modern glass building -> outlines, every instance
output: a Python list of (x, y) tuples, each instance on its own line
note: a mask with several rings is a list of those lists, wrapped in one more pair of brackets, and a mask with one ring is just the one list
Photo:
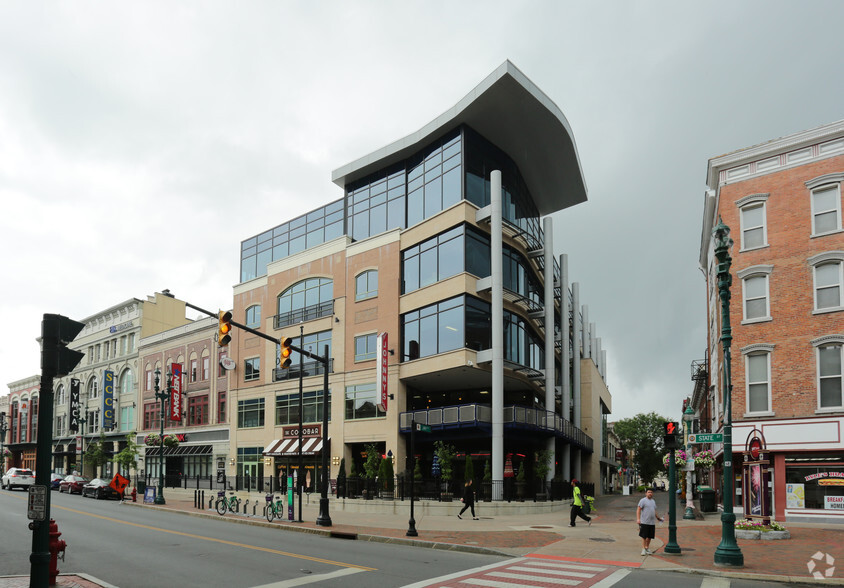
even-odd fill
[[(330, 451), (333, 479), (342, 457), (360, 471), (368, 443), (395, 459), (396, 471), (407, 469), (411, 421), (430, 425), (431, 433), (417, 439), (416, 454), (424, 469), (431, 469), (434, 441), (452, 443), (461, 457), (455, 464), (460, 480), (466, 455), (471, 456), (478, 479), (488, 461), (494, 481), (505, 479), (505, 462), (534, 474), (536, 452), (549, 449), (554, 457), (548, 478), (598, 480), (604, 419), (612, 404), (605, 382), (605, 355), (575, 284), (568, 282), (565, 255), (554, 254), (551, 214), (586, 201), (587, 193), (572, 132), (560, 109), (512, 64), (506, 61), (459, 103), (415, 133), (334, 171), (332, 179), (343, 191), (342, 198), (241, 242), (241, 277), (234, 294), (234, 317), (278, 338), (294, 337), (294, 344), (319, 355), (329, 351), (329, 441), (321, 431), (322, 364), (294, 356), (291, 367), (279, 370), (278, 346), (239, 331), (231, 347), (238, 364), (230, 384), (232, 411), (249, 413), (232, 432), (231, 456), (264, 455), (263, 469), (281, 477), (298, 468), (293, 444), (285, 442), (298, 424), (298, 408), (291, 404), (302, 376), (312, 451), (301, 475), (311, 474), (321, 450)], [(378, 356), (378, 339), (386, 334), (385, 354)], [(386, 389), (379, 388), (379, 373), (386, 373)]]

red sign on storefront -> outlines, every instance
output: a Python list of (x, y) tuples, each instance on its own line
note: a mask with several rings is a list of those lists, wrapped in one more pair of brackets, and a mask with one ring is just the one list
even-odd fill
[(377, 336), (377, 368), (378, 372), (377, 379), (377, 389), (379, 392), (379, 407), (382, 411), (387, 412), (388, 404), (388, 358), (389, 354), (388, 345), (388, 334), (385, 332)]
[(170, 421), (182, 421), (182, 365), (174, 362), (171, 366), (172, 379), (171, 384), (170, 413)]

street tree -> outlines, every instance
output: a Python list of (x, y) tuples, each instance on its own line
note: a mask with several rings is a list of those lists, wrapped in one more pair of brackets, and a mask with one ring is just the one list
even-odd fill
[(662, 459), (664, 452), (663, 437), (663, 423), (670, 420), (654, 412), (646, 413), (641, 413), (631, 418), (617, 421), (613, 426), (613, 430), (618, 437), (624, 449), (633, 452), (632, 461), (643, 481), (647, 485), (651, 484), (656, 475), (663, 469)]
[(137, 461), (140, 451), (140, 447), (135, 441), (135, 434), (131, 433), (126, 436), (126, 445), (120, 452), (115, 455), (112, 461), (118, 465), (118, 471), (125, 473), (128, 478), (132, 471), (137, 470), (138, 466)]

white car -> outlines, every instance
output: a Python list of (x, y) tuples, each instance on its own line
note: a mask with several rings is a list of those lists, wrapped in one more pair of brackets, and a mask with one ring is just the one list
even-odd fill
[(16, 487), (23, 488), (25, 489), (35, 484), (35, 476), (32, 470), (21, 468), (10, 468), (2, 477), (0, 480), (0, 487), (1, 487), (7, 490), (11, 490)]

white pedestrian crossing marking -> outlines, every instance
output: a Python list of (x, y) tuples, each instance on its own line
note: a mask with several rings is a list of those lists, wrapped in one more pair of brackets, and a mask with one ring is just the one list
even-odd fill
[(567, 570), (543, 569), (530, 567), (512, 566), (507, 568), (507, 569), (519, 571), (541, 572), (545, 574), (560, 575), (568, 576), (578, 578), (592, 578), (597, 574), (591, 573), (586, 573)]
[(731, 583), (729, 578), (713, 578), (707, 577), (702, 580), (700, 588), (730, 588)]
[[(574, 586), (580, 584), (582, 580), (572, 580), (561, 578), (556, 578), (542, 577), (534, 575), (520, 574), (511, 573), (500, 571), (493, 571), (486, 574), (488, 576), (500, 577), (505, 578), (520, 580), (535, 581), (540, 580), (544, 583)], [(512, 570), (517, 568), (508, 568)]]
[(588, 566), (588, 565), (549, 561), (545, 560), (527, 560), (521, 563), (521, 565), (527, 565), (570, 569), (586, 571), (592, 571), (599, 572), (604, 571), (608, 568), (604, 567)]

